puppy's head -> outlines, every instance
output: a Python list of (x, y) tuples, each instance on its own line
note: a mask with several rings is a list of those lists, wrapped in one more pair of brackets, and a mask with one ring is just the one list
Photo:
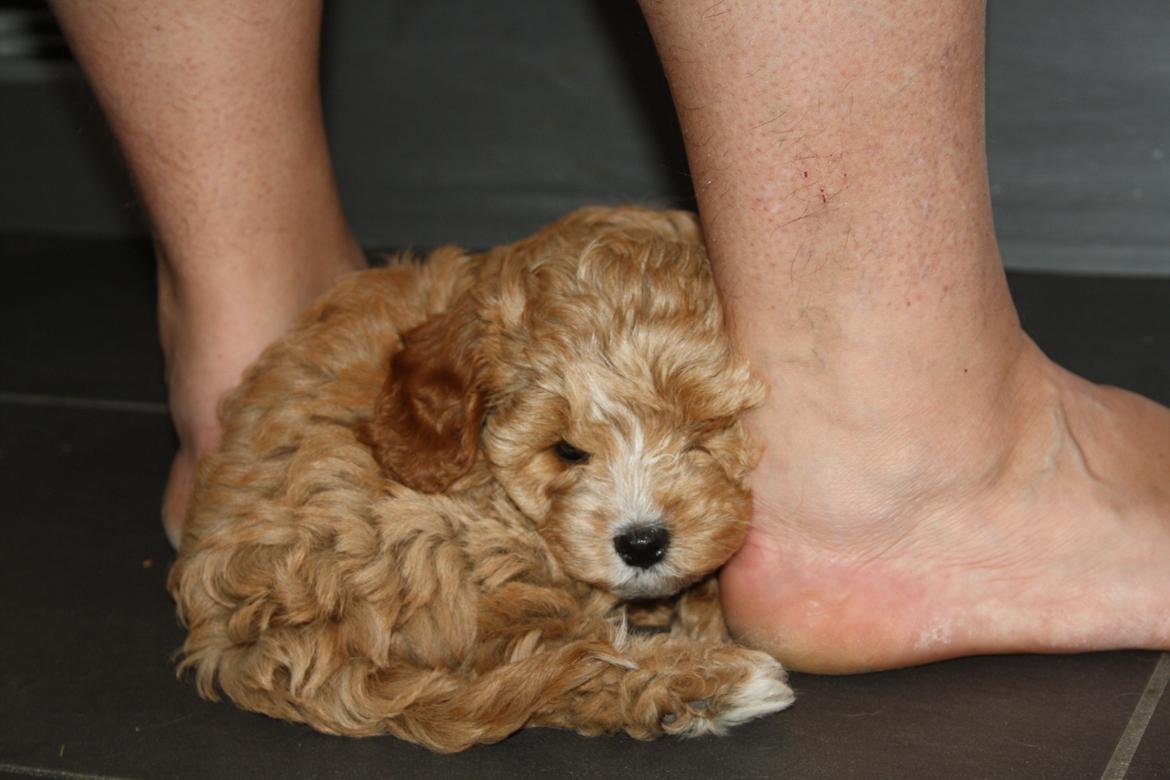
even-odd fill
[(383, 469), (407, 485), (430, 492), (444, 491), (481, 457), (515, 504), (533, 521), (568, 574), (631, 599), (667, 596), (721, 565), (742, 543), (751, 513), (747, 477), (753, 462), (738, 415), (763, 400), (763, 388), (731, 347), (696, 225), (688, 214), (637, 209), (588, 209), (569, 216), (531, 239), (486, 255), (473, 283), (445, 313), (404, 336), (404, 349), (395, 356), (368, 435)]

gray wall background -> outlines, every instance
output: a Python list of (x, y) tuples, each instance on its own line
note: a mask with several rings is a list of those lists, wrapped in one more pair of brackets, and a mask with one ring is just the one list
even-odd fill
[[(474, 247), (514, 240), (580, 204), (630, 202), (686, 206), (692, 202), (685, 161), (668, 94), (653, 47), (633, 0), (329, 0), (322, 67), (328, 127), (346, 210), (364, 244), (379, 247), (427, 246), (452, 241)], [(1170, 274), (1170, 3), (1165, 0), (1001, 0), (992, 3), (989, 24), (989, 149), (997, 223), (1008, 267), (1093, 272)], [(138, 210), (107, 131), (72, 62), (35, 62), (21, 55), (0, 18), (0, 233), (123, 236), (143, 232)], [(22, 2), (24, 16), (44, 12), (34, 3)]]

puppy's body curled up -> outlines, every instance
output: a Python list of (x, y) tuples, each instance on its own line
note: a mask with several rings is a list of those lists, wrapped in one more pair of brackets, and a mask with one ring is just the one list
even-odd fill
[(729, 642), (712, 574), (741, 544), (748, 524), (750, 451), (737, 417), (762, 399), (762, 388), (730, 345), (696, 224), (687, 213), (628, 209), (586, 209), (515, 245), (472, 256), (452, 248), (436, 250), (424, 265), (405, 260), (349, 277), (307, 312), (293, 332), (268, 349), (225, 403), (223, 449), (205, 463), (169, 586), (189, 632), (180, 661), (205, 697), (227, 694), (238, 706), (344, 735), (390, 733), (443, 752), (501, 739), (525, 725), (565, 726), (587, 734), (624, 731), (636, 737), (711, 733), (790, 705), (793, 696), (773, 658)]

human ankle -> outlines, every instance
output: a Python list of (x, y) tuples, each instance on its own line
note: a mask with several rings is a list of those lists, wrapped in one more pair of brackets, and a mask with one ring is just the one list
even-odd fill
[(864, 555), (875, 541), (895, 538), (911, 524), (933, 513), (947, 514), (955, 500), (971, 501), (994, 494), (1007, 483), (1025, 484), (1045, 469), (1061, 439), (1059, 394), (1042, 353), (1025, 340), (995, 391), (964, 396), (940, 382), (933, 397), (907, 397), (892, 415), (891, 408), (866, 410), (864, 400), (817, 399), (805, 404), (786, 405), (773, 396), (765, 406), (750, 415), (746, 423), (754, 438), (763, 443), (763, 454), (753, 481), (755, 504), (753, 531), (757, 542), (785, 544), (795, 538), (824, 551)]

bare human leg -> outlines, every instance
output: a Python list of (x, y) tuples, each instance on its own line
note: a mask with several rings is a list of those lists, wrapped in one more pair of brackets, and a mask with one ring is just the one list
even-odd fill
[(772, 386), (770, 400), (748, 422), (766, 448), (754, 481), (755, 517), (750, 540), (721, 576), (727, 620), (737, 633), (800, 670), (840, 672), (896, 667), (967, 654), (1023, 651), (1056, 652), (1129, 647), (1170, 648), (1170, 410), (1124, 391), (1092, 385), (1051, 363), (1022, 332), (1004, 278), (992, 225), (983, 133), (983, 1), (887, 0), (863, 4), (757, 0), (642, 0), (678, 109), (709, 249), (738, 342)]
[(53, 7), (102, 105), (141, 194), (152, 225), (158, 262), (160, 335), (166, 357), (171, 414), (181, 443), (164, 494), (163, 517), (167, 535), (177, 547), (199, 458), (218, 447), (221, 430), (215, 407), (252, 360), (289, 326), (298, 313), (341, 274), (364, 266), (365, 260), (343, 217), (326, 142), (317, 80), (321, 1), (287, 3), (268, 0), (224, 3), (213, 0), (54, 0)]

